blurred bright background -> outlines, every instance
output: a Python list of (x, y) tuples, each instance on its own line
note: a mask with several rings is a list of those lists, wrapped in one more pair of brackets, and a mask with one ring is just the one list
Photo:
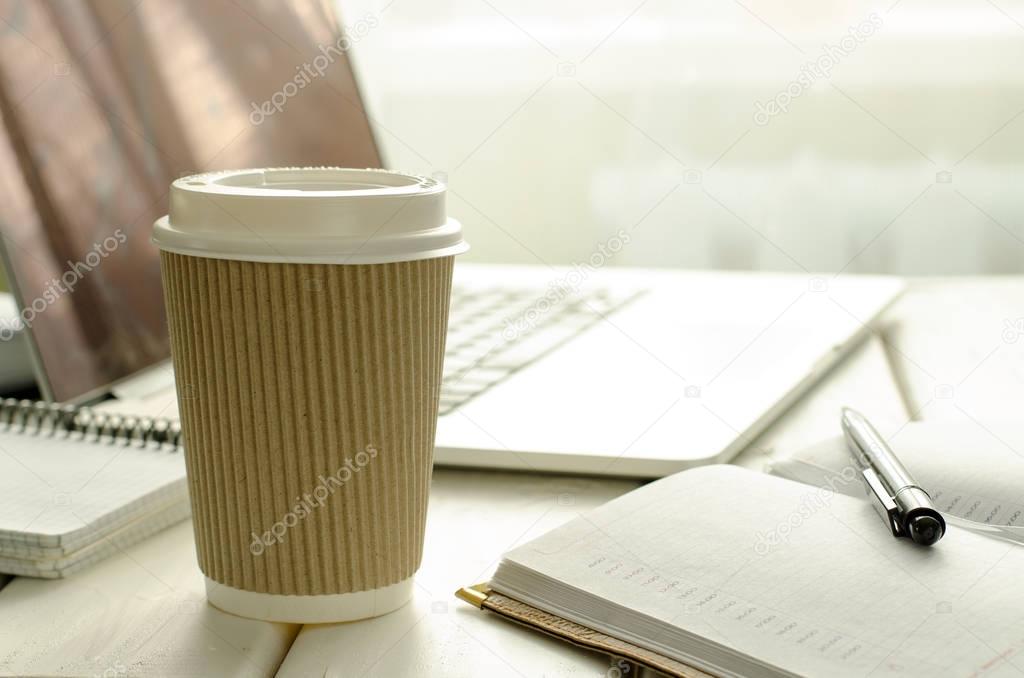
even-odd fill
[(1024, 138), (1024, 1), (920, 2), (745, 2), (472, 0), (341, 0), (337, 6), (354, 45), (351, 52), (388, 166), (444, 177), (451, 188), (450, 211), (467, 226), (475, 261), (566, 264), (583, 261), (620, 228), (631, 240), (614, 258), (615, 265), (928, 275), (1024, 272), (1024, 202), (1021, 197)]

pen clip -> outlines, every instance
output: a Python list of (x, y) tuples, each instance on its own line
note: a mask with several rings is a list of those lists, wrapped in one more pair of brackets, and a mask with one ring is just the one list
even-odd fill
[(885, 488), (875, 471), (871, 468), (862, 469), (862, 475), (868, 488), (877, 500), (876, 509), (889, 527), (894, 537), (903, 537), (903, 532), (900, 519), (900, 511), (894, 499)]

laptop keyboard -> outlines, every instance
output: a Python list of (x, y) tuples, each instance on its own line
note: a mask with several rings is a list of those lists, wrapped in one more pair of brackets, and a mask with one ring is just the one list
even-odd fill
[(541, 290), (530, 288), (517, 289), (505, 287), (492, 289), (472, 290), (455, 286), (452, 291), (451, 308), (440, 399), (439, 416), (447, 415), (602, 320), (602, 316), (613, 313), (638, 296), (636, 292), (620, 293), (605, 289), (559, 295), (556, 288)]
[[(471, 289), (457, 285), (453, 286), (438, 416), (447, 415), (583, 332), (644, 293), (635, 290), (594, 288), (587, 292), (567, 294), (560, 298), (553, 298), (549, 289), (503, 287), (490, 289)], [(138, 415), (140, 411), (149, 416), (178, 418), (177, 405), (169, 386), (154, 393), (150, 406), (146, 398), (112, 399), (103, 404), (103, 410), (128, 415)]]

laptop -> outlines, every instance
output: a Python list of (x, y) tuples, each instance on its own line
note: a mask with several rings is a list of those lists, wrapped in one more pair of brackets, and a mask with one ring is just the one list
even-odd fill
[[(901, 293), (903, 283), (893, 278), (617, 269), (613, 256), (563, 268), (457, 263), (437, 433), (436, 462), (442, 465), (648, 477), (730, 459), (862, 338), (869, 323)], [(78, 103), (74, 115), (32, 97), (3, 122), (18, 146), (0, 146), (0, 173), (11, 198), (0, 206), (5, 264), (22, 314), (39, 389), (50, 400), (97, 404), (98, 408), (140, 416), (177, 416), (156, 249), (148, 240), (153, 220), (166, 212), (165, 191), (175, 177), (218, 167), (310, 165), (384, 167), (347, 55), (339, 52), (321, 78), (256, 124), (249, 112), (263, 82), (286, 82), (294, 76), (295, 51), (314, 54), (330, 21), (320, 3), (309, 1), (308, 12), (296, 14), (290, 46), (269, 39), (256, 21), (232, 27), (231, 53), (261, 52), (266, 71), (225, 88), (217, 53), (204, 52), (205, 61), (189, 63), (187, 82), (157, 77), (166, 64), (131, 63), (168, 89), (159, 100), (189, 108), (176, 116), (145, 116), (136, 107), (151, 98), (151, 90), (109, 101), (80, 95), (84, 82), (55, 80), (46, 97), (70, 96)], [(184, 27), (168, 22), (165, 31), (145, 38), (177, 45), (189, 39)], [(83, 141), (104, 150), (79, 163), (57, 162), (75, 156)], [(134, 73), (121, 84), (130, 89), (148, 81), (145, 73)], [(153, 50), (171, 61), (188, 49)], [(210, 16), (205, 25), (229, 22), (229, 17)]]

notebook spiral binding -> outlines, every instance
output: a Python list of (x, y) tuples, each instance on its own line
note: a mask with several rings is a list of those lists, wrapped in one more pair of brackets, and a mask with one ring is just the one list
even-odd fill
[(0, 400), (0, 430), (39, 434), (62, 435), (76, 435), (98, 442), (137, 444), (142, 447), (168, 447), (180, 449), (184, 443), (179, 422), (164, 418), (127, 416), (117, 413), (97, 411), (91, 408), (58, 403), (7, 398)]

